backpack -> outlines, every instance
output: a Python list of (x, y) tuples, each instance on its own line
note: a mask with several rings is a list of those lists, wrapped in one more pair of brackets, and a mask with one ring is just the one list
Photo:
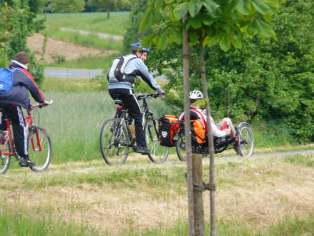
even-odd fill
[[(195, 114), (195, 116), (199, 118), (191, 120), (191, 134), (192, 142), (198, 144), (204, 144), (206, 141), (207, 129), (207, 123), (206, 118), (202, 111), (200, 109), (192, 108), (191, 107), (190, 112)], [(184, 111), (180, 116), (179, 120), (180, 119), (182, 122), (184, 119)]]
[(127, 64), (132, 60), (138, 58), (134, 55), (129, 55), (131, 56), (123, 56), (115, 59), (112, 64), (108, 74), (108, 79), (109, 81), (114, 80), (123, 81), (125, 76), (124, 70)]
[(14, 70), (12, 70), (5, 68), (0, 68), (0, 95), (5, 95), (9, 93), (12, 90), (13, 86), (13, 74)]
[(163, 115), (159, 120), (159, 129), (160, 141), (160, 145), (163, 146), (171, 147), (175, 146), (174, 136), (176, 135), (180, 127), (180, 124), (178, 118), (174, 115)]
[(194, 140), (199, 144), (204, 144), (206, 141), (206, 132), (205, 128), (200, 120), (199, 119), (197, 120), (193, 120), (192, 123), (192, 140)]

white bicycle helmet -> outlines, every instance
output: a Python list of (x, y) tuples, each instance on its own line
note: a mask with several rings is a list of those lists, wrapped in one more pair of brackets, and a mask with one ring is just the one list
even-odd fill
[(190, 92), (189, 97), (191, 99), (199, 99), (203, 98), (203, 93), (201, 91), (197, 90), (194, 90)]

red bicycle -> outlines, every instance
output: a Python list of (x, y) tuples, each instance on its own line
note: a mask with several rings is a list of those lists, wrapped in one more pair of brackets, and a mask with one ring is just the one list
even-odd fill
[[(47, 170), (49, 165), (51, 161), (51, 142), (50, 138), (47, 134), (46, 129), (42, 128), (38, 126), (33, 123), (33, 113), (34, 109), (41, 108), (50, 105), (54, 101), (47, 101), (47, 102), (39, 104), (32, 105), (30, 109), (27, 111), (27, 115), (25, 116), (25, 120), (28, 127), (28, 146), (29, 158), (33, 164), (29, 168), (35, 172), (39, 172)], [(5, 129), (0, 131), (0, 137), (2, 137), (0, 143), (0, 174), (5, 174), (9, 167), (12, 157), (15, 157), (18, 162), (19, 158), (16, 152), (15, 147), (12, 128), (10, 119), (6, 118), (4, 119), (5, 125)]]

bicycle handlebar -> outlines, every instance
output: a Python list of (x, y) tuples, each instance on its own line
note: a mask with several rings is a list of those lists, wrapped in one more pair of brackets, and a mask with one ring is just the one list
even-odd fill
[(52, 104), (53, 102), (53, 100), (46, 100), (42, 103), (40, 103), (32, 104), (30, 109), (32, 110), (33, 109), (37, 108), (41, 108)]
[(149, 94), (139, 94), (137, 95), (137, 99), (139, 99), (139, 100), (152, 97), (152, 98), (156, 98), (162, 95), (158, 94), (159, 93), (151, 93)]

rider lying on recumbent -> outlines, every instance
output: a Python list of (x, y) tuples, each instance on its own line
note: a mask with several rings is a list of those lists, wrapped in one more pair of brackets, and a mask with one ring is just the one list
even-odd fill
[[(207, 123), (206, 114), (207, 101), (205, 100), (201, 91), (197, 90), (194, 90), (190, 92), (189, 96), (191, 104), (190, 109), (191, 118), (192, 124), (192, 146), (194, 142), (194, 144), (205, 145), (207, 142), (206, 136), (208, 127)], [(210, 121), (212, 132), (214, 139), (218, 139), (233, 138), (235, 137), (236, 133), (234, 126), (230, 118), (226, 117), (221, 120), (217, 125), (214, 120), (210, 115)], [(184, 113), (182, 113), (179, 118), (179, 120), (184, 121)]]

